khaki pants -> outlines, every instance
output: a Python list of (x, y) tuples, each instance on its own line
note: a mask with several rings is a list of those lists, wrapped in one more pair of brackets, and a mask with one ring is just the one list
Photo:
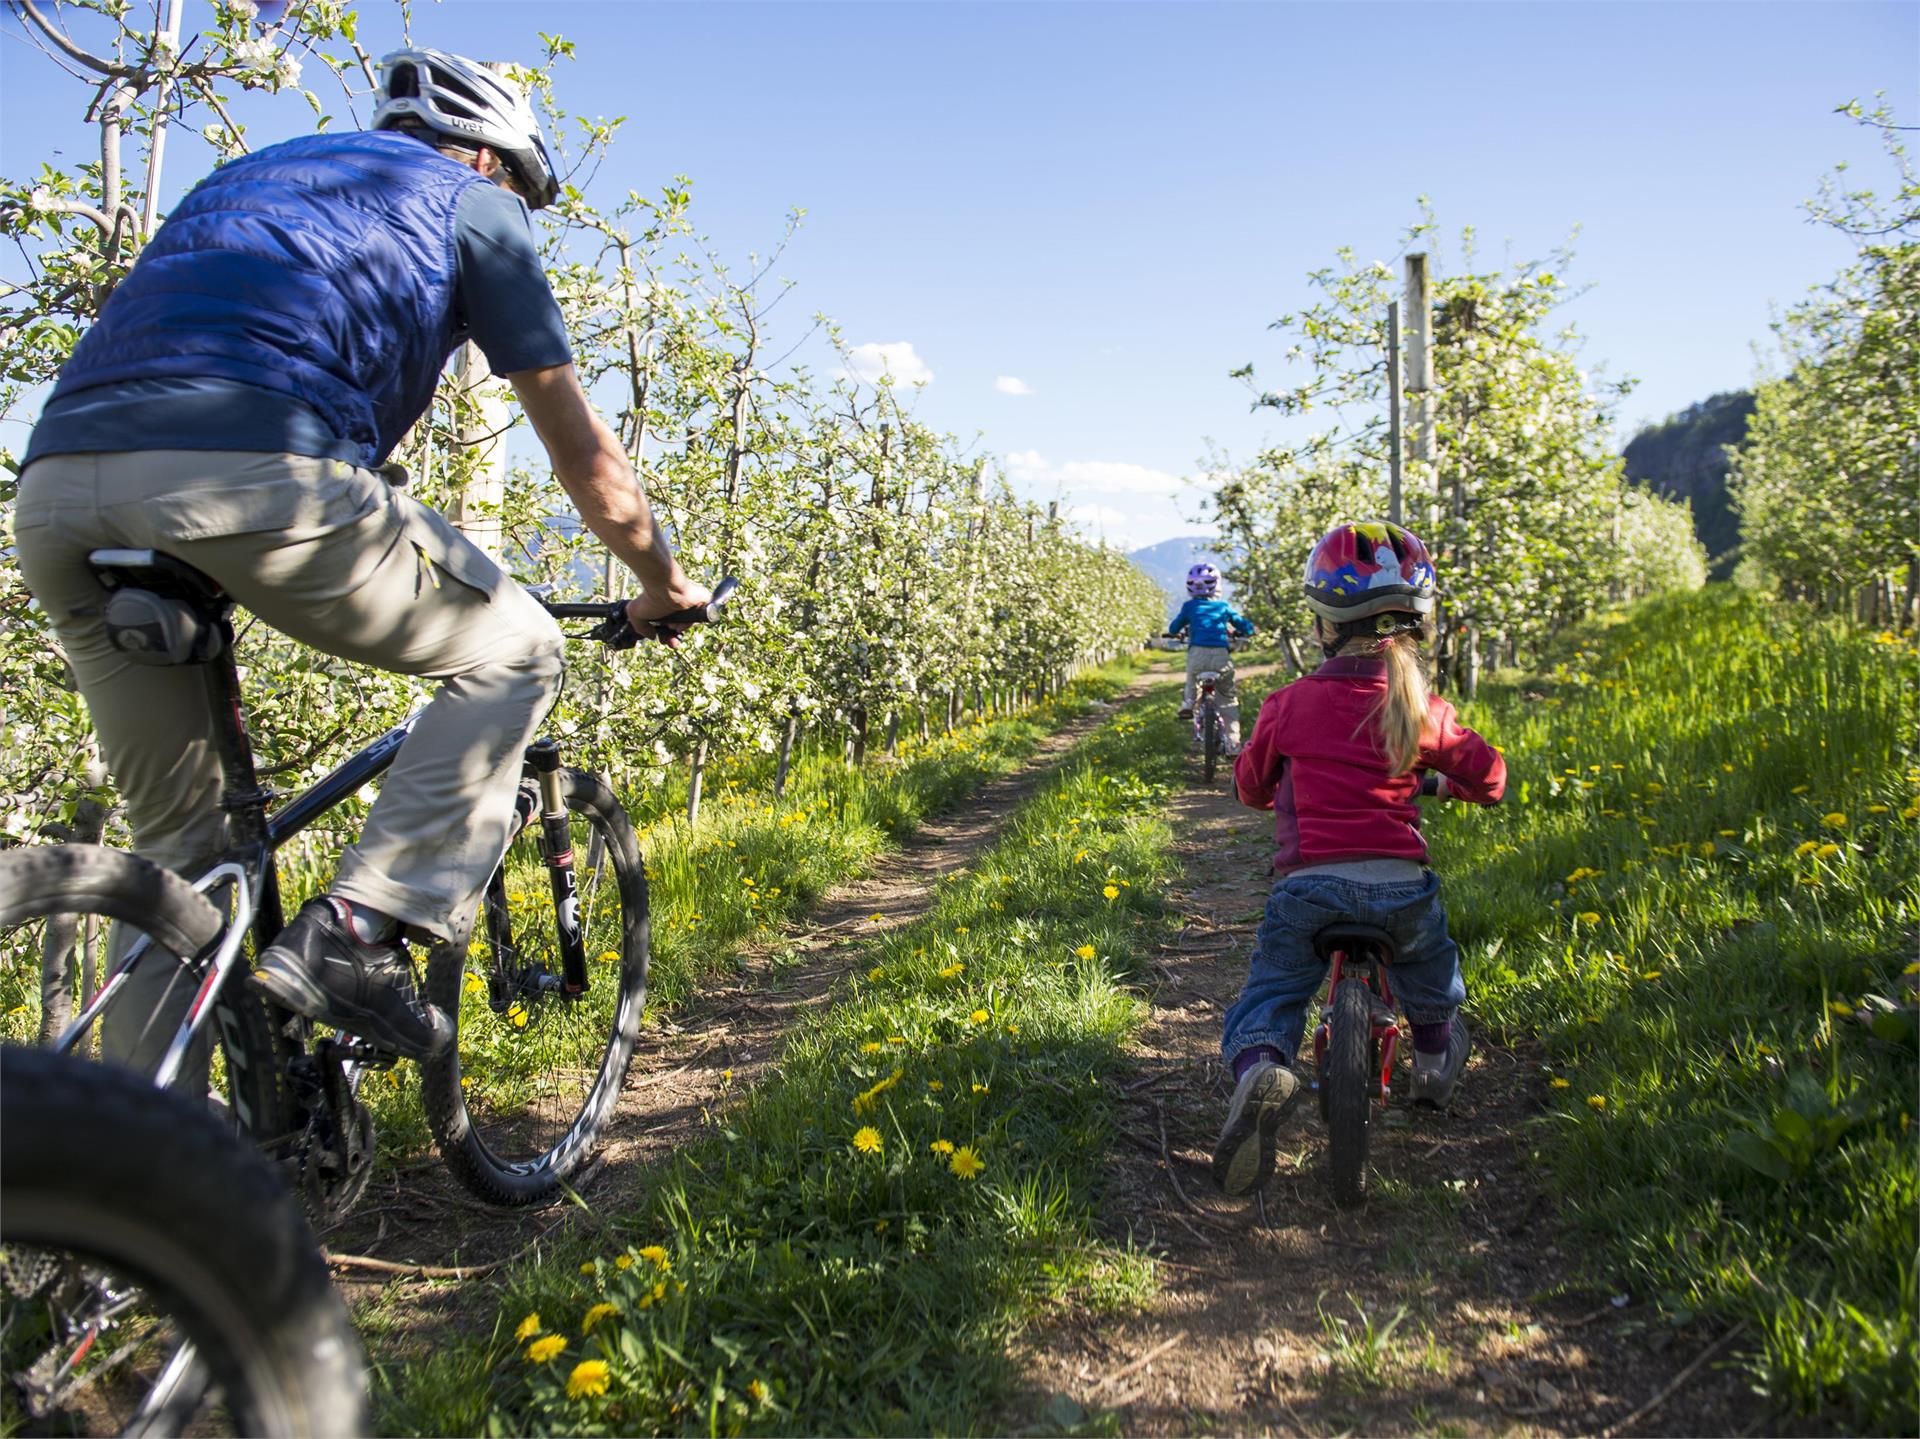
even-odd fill
[[(214, 450), (54, 455), (31, 464), (21, 477), (15, 524), (21, 571), (67, 651), (128, 813), (138, 854), (183, 870), (223, 849), (227, 821), (217, 806), (222, 783), (199, 669), (134, 664), (108, 643), (101, 612), (107, 595), (86, 565), (87, 552), (100, 547), (156, 548), (206, 572), (260, 620), (310, 646), (368, 666), (443, 682), (396, 756), (358, 839), (341, 860), (331, 889), (444, 941), (463, 931), (506, 844), (523, 751), (559, 687), (564, 642), (550, 615), (440, 515), (344, 461)], [(155, 1013), (148, 1040), (163, 1048), (173, 1026)], [(155, 973), (156, 1007), (169, 977)]]
[(1188, 646), (1187, 655), (1186, 678), (1183, 705), (1188, 710), (1192, 709), (1197, 691), (1196, 675), (1206, 671), (1218, 672), (1215, 692), (1230, 749), (1240, 745), (1239, 711), (1234, 670), (1229, 649), (1221, 647)]

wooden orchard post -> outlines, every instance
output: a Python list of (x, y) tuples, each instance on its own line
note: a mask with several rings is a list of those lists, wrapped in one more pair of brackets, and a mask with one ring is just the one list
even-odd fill
[[(1432, 309), (1427, 256), (1423, 252), (1405, 256), (1405, 311), (1404, 388), (1410, 402), (1411, 458), (1418, 465), (1431, 467), (1433, 460), (1433, 435), (1431, 401), (1433, 382), (1432, 336)], [(1428, 510), (1426, 539), (1431, 543), (1435, 512)]]
[(1400, 368), (1400, 306), (1398, 301), (1388, 303), (1387, 320), (1387, 366), (1389, 385), (1389, 519), (1395, 525), (1402, 524), (1403, 456), (1402, 433), (1402, 392)]

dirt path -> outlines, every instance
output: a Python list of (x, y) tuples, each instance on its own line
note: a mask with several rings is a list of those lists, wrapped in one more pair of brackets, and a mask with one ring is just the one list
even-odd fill
[[(1122, 1082), (1123, 1131), (1099, 1205), (1103, 1229), (1163, 1255), (1162, 1290), (1143, 1312), (1122, 1317), (1070, 1314), (1033, 1338), (1026, 1360), (1030, 1386), (1003, 1426), (1008, 1432), (1241, 1433), (1739, 1433), (1766, 1422), (1744, 1382), (1710, 1362), (1685, 1371), (1720, 1335), (1662, 1323), (1642, 1294), (1625, 1299), (1569, 1284), (1578, 1258), (1528, 1157), (1527, 1128), (1544, 1110), (1538, 1064), (1477, 1034), (1475, 1055), (1451, 1114), (1417, 1116), (1397, 1103), (1373, 1126), (1374, 1196), (1358, 1213), (1334, 1208), (1324, 1179), (1325, 1131), (1310, 1092), (1283, 1133), (1276, 1179), (1255, 1203), (1227, 1199), (1212, 1188), (1207, 1167), (1231, 1085), (1218, 1056), (1221, 1019), (1239, 991), (1270, 880), (1271, 819), (1238, 806), (1225, 786), (1201, 788), (1197, 763), (1171, 811), (1184, 886), (1171, 896), (1183, 922), (1151, 960), (1150, 1016)], [(1678, 1377), (1672, 1396), (1631, 1418)]]
[[(643, 1190), (656, 1163), (694, 1138), (710, 1105), (760, 1081), (777, 1061), (782, 1042), (804, 1008), (826, 1001), (839, 981), (858, 964), (864, 941), (912, 923), (933, 907), (939, 882), (967, 866), (993, 842), (1005, 821), (1030, 797), (1073, 745), (1160, 676), (1151, 674), (1043, 739), (1022, 766), (983, 785), (952, 810), (921, 825), (910, 842), (881, 856), (868, 872), (833, 889), (798, 923), (753, 945), (734, 973), (718, 976), (693, 1002), (643, 1029), (633, 1064), (602, 1144), (575, 1187), (593, 1212), (616, 1213)], [(432, 1155), (380, 1177), (348, 1224), (322, 1237), (330, 1253), (371, 1259), (373, 1265), (340, 1264), (336, 1275), (351, 1301), (389, 1333), (424, 1333), (488, 1296), (497, 1267), (584, 1213), (571, 1204), (541, 1212), (494, 1210), (468, 1195)], [(393, 1273), (393, 1267), (482, 1271), (472, 1276)]]

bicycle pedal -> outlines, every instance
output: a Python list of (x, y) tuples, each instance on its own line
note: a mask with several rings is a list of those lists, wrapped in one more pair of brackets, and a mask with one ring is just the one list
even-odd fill
[(336, 1043), (331, 1051), (331, 1057), (343, 1063), (352, 1063), (375, 1069), (393, 1068), (402, 1058), (396, 1053), (357, 1041), (352, 1043)]

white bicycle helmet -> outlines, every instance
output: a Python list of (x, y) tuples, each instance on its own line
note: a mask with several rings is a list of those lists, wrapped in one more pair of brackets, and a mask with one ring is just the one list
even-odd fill
[(498, 155), (532, 210), (545, 207), (556, 198), (559, 186), (538, 122), (526, 97), (504, 77), (482, 63), (431, 48), (410, 48), (387, 53), (380, 62), (379, 102), (372, 119), (372, 130), (390, 129), (411, 120), (459, 144), (488, 147)]

